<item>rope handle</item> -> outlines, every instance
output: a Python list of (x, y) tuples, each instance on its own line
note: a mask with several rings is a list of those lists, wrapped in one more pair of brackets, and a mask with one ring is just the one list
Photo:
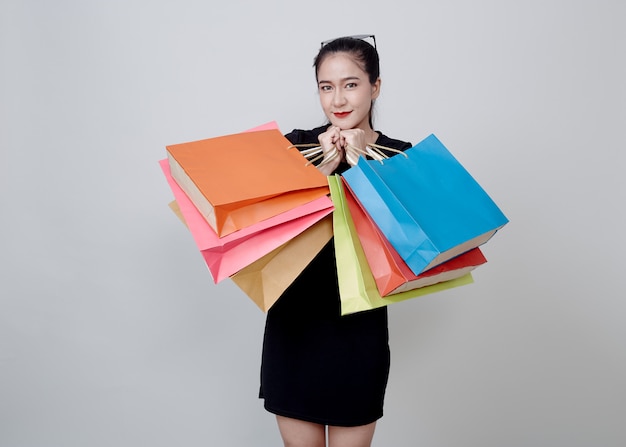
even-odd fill
[[(311, 143), (309, 144), (297, 144), (291, 145), (286, 149), (297, 148), (307, 148), (309, 149), (300, 150), (300, 153), (308, 160), (305, 166), (308, 166), (322, 159), (324, 159), (325, 155), (320, 145), (316, 143)], [(318, 168), (323, 166), (327, 164), (338, 156), (338, 151), (336, 147), (337, 146), (333, 146), (330, 153), (325, 160), (323, 160), (320, 164), (316, 165)]]
[[(291, 145), (286, 149), (297, 148), (305, 148), (299, 152), (308, 160), (306, 166), (314, 163), (322, 159), (323, 160), (317, 167), (323, 166), (337, 157), (339, 153), (335, 145), (332, 148), (330, 154), (324, 159), (324, 153), (320, 145), (316, 143), (310, 143), (308, 144), (297, 144)], [(355, 165), (358, 161), (358, 155), (369, 156), (373, 159), (381, 162), (390, 157), (382, 151), (384, 150), (400, 154), (408, 158), (408, 155), (402, 151), (373, 143), (369, 143), (364, 150), (351, 145), (347, 145), (352, 151), (358, 154), (356, 160), (346, 153), (347, 160), (351, 165)]]
[(371, 150), (377, 150), (377, 152), (381, 154), (384, 158), (390, 158), (380, 151), (385, 150), (396, 153), (397, 154), (401, 154), (407, 158), (408, 158), (408, 155), (403, 151), (396, 149), (391, 148), (373, 143), (371, 143), (367, 146), (373, 149)]
[[(400, 150), (395, 149), (372, 143), (369, 143), (364, 150), (348, 144), (348, 148), (360, 155), (369, 156), (373, 159), (382, 162), (381, 161), (390, 157), (381, 150), (386, 150), (397, 154), (401, 154), (407, 158), (409, 158), (407, 154)], [(353, 165), (358, 161), (358, 156), (357, 160), (349, 159), (348, 162)], [(348, 152), (346, 155), (349, 158)]]

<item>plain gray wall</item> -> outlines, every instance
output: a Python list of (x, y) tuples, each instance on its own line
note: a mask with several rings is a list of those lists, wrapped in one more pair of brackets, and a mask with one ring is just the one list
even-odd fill
[(391, 306), (392, 368), (384, 418), (379, 423), (374, 445), (411, 447), (626, 446), (626, 293), (623, 254), (625, 248), (626, 3), (620, 0), (445, 1), (262, 1), (60, 0), (0, 0), (1, 287), (0, 308), (0, 447), (280, 446), (276, 424), (256, 397), (264, 315), (229, 281), (214, 286), (189, 234), (166, 206), (172, 197), (158, 166), (166, 145), (233, 133), (276, 119), (283, 131), (322, 124), (311, 63), (321, 40), (347, 34), (376, 33), (382, 61), (383, 94), (377, 104), (376, 126), (388, 135), (416, 142), (434, 132), (475, 176), (512, 221), (483, 248), (490, 263), (476, 271), (473, 285)]

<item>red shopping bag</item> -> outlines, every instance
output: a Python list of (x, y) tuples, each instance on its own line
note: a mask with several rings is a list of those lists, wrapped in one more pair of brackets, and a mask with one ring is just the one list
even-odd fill
[(409, 290), (423, 287), (461, 277), (470, 272), (480, 265), (486, 263), (486, 259), (479, 248), (475, 248), (445, 262), (418, 275), (415, 275), (394, 248), (378, 229), (371, 218), (355, 197), (345, 179), (343, 184), (348, 207), (366, 258), (375, 280), (379, 292), (382, 296), (386, 296)]

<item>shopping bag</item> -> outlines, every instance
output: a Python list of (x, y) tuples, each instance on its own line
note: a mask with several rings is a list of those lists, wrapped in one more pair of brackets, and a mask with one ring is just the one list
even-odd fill
[(486, 263), (486, 259), (479, 248), (472, 249), (419, 274), (415, 275), (393, 247), (380, 232), (354, 196), (348, 185), (344, 180), (343, 184), (346, 202), (367, 261), (375, 280), (379, 293), (384, 296), (430, 285), (460, 277), (472, 271), (480, 265)]
[(266, 312), (278, 299), (330, 240), (333, 234), (332, 223), (332, 216), (328, 215), (296, 237), (234, 274), (231, 278), (236, 285), (252, 299), (262, 311)]
[(430, 136), (405, 152), (381, 161), (360, 159), (356, 165), (344, 172), (344, 177), (356, 197), (384, 235), (416, 275), (426, 270), (488, 241), (508, 220), (484, 190), (434, 135)]
[(246, 132), (167, 146), (167, 156), (172, 175), (216, 233), (221, 237), (328, 194), (326, 178), (295, 149), (289, 149), (291, 144), (276, 128)]
[(471, 273), (467, 273), (461, 277), (448, 281), (383, 297), (379, 293), (373, 276), (366, 259), (345, 200), (345, 193), (338, 175), (328, 177), (332, 200), (335, 207), (333, 215), (334, 242), (342, 315), (368, 310), (460, 286), (473, 283)]
[(170, 175), (168, 160), (160, 160), (160, 165), (176, 200), (180, 213), (193, 236), (194, 240), (204, 259), (215, 283), (222, 281), (288, 241), (331, 213), (333, 208), (332, 201), (325, 195), (314, 200), (220, 238), (201, 215), (195, 206)]

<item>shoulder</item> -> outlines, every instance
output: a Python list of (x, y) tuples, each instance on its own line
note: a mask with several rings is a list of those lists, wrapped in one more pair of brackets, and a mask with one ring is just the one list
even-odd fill
[(292, 144), (301, 144), (318, 143), (318, 139), (319, 135), (326, 131), (329, 126), (328, 124), (323, 126), (308, 130), (295, 129), (284, 135)]

